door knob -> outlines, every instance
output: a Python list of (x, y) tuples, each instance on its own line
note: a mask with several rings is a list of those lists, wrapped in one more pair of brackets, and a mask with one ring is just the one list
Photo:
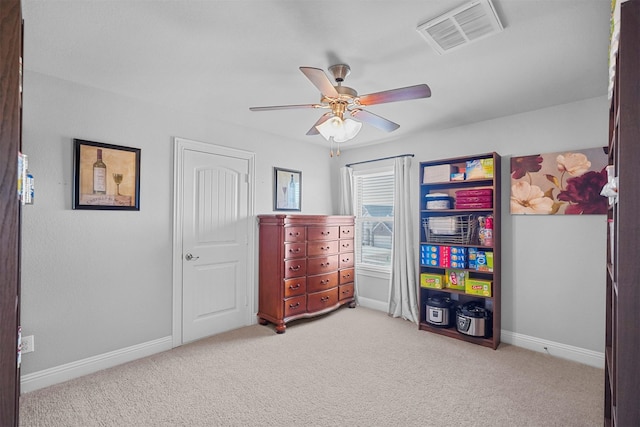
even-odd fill
[(190, 253), (188, 253), (185, 255), (185, 259), (188, 261), (196, 260), (199, 259), (199, 256), (195, 256), (195, 257)]

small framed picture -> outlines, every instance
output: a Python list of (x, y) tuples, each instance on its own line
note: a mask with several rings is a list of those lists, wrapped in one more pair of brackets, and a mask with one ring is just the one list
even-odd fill
[(274, 167), (274, 211), (301, 211), (301, 171), (299, 171)]
[(140, 210), (140, 149), (83, 140), (74, 139), (74, 184), (73, 209), (112, 210)]

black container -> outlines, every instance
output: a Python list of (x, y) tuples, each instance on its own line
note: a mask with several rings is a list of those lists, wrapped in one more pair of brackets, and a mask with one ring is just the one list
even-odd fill
[(466, 335), (478, 337), (487, 337), (491, 336), (491, 311), (488, 310), (474, 302), (470, 302), (456, 308), (456, 327), (459, 332)]
[(431, 325), (437, 327), (444, 327), (444, 328), (452, 326), (453, 316), (453, 303), (449, 298), (431, 297), (427, 299), (426, 306), (426, 322)]

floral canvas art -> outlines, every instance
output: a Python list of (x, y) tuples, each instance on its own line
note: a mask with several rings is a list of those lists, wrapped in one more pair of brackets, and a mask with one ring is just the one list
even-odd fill
[(510, 210), (512, 214), (552, 215), (563, 214), (579, 215), (584, 214), (606, 214), (608, 201), (599, 193), (607, 181), (606, 169), (608, 157), (603, 147), (589, 149), (515, 157), (511, 158), (511, 187)]

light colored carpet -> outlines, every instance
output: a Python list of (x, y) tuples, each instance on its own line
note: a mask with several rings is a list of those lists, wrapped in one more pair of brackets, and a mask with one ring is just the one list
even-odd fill
[(21, 397), (20, 426), (28, 426), (391, 426), (601, 426), (603, 421), (603, 370), (504, 344), (494, 350), (420, 331), (410, 322), (389, 317), (384, 313), (360, 307), (354, 309), (344, 308), (319, 318), (291, 323), (284, 335), (276, 335), (271, 326), (252, 325), (64, 383), (25, 394)]

